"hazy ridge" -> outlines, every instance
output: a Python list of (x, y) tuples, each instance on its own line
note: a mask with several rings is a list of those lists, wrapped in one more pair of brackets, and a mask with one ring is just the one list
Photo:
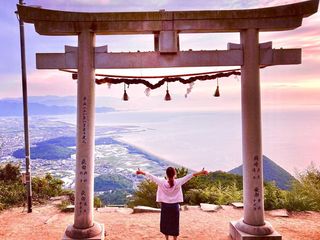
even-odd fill
[[(268, 182), (273, 181), (275, 181), (276, 185), (280, 188), (284, 190), (288, 190), (290, 188), (292, 181), (296, 179), (288, 172), (283, 168), (278, 165), (270, 159), (267, 157), (263, 155), (263, 171), (264, 181)], [(237, 174), (239, 175), (243, 175), (243, 165), (241, 165), (229, 171), (229, 173)]]

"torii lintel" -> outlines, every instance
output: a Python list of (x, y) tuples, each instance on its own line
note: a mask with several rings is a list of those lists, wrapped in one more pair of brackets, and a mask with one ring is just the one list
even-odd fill
[(223, 32), (239, 32), (245, 29), (259, 29), (259, 31), (277, 31), (294, 29), (300, 26), (304, 17), (307, 17), (317, 12), (319, 0), (310, 0), (302, 2), (286, 5), (273, 7), (254, 9), (232, 10), (194, 11), (169, 11), (147, 12), (115, 12), (95, 13), (71, 12), (51, 10), (31, 7), (29, 6), (17, 5), (19, 16), (24, 22), (35, 24), (35, 28), (38, 33), (42, 35), (78, 35), (84, 28), (89, 29), (97, 34), (151, 34), (163, 31), (175, 31), (179, 33)]

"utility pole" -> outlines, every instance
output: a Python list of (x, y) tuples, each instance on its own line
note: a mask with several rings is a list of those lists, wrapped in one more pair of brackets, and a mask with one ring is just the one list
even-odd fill
[[(21, 60), (22, 80), (23, 102), (23, 108), (24, 124), (24, 128), (25, 150), (25, 154), (26, 176), (26, 185), (27, 195), (28, 213), (32, 213), (32, 190), (31, 183), (30, 162), (30, 155), (29, 134), (28, 114), (27, 83), (26, 71), (25, 48), (24, 26), (24, 22), (19, 17), (20, 35), (21, 58)], [(23, 6), (23, 0), (19, 0), (19, 4)]]

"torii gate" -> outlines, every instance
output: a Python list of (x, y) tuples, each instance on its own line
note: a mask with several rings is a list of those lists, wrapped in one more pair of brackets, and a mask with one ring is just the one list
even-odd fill
[[(63, 239), (104, 239), (104, 226), (93, 221), (94, 144), (95, 132), (95, 69), (128, 68), (194, 67), (203, 66), (241, 66), (241, 91), (242, 113), (244, 211), (244, 217), (238, 221), (230, 223), (230, 234), (233, 239), (281, 239), (281, 237), (264, 218), (264, 200), (262, 158), (260, 92), (259, 65), (301, 64), (301, 49), (272, 49), (272, 43), (259, 44), (259, 31), (274, 31), (291, 30), (300, 27), (303, 19), (317, 12), (319, 0), (311, 0), (303, 2), (276, 7), (242, 10), (134, 12), (85, 13), (57, 11), (17, 5), (19, 16), (24, 22), (33, 23), (37, 32), (42, 35), (78, 35), (78, 48), (66, 47), (65, 53), (37, 54), (37, 69), (78, 69), (77, 120), (76, 189), (74, 224), (68, 227)], [(241, 44), (228, 44), (228, 50), (222, 51), (179, 51), (179, 33), (210, 33), (212, 32), (240, 32)], [(95, 48), (95, 34), (105, 35), (144, 34), (154, 34), (154, 52), (118, 53), (108, 53), (106, 47)]]

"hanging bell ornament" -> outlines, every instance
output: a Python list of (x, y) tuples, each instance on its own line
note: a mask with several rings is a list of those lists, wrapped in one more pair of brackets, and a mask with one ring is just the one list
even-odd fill
[(219, 86), (218, 87), (217, 85), (216, 90), (214, 94), (214, 97), (220, 97)]
[(128, 101), (129, 99), (128, 95), (126, 91), (127, 90), (124, 90), (123, 99), (123, 101)]
[(167, 101), (171, 101), (171, 98), (168, 87), (168, 83), (167, 81), (167, 85), (166, 94), (164, 100)]
[(164, 100), (167, 101), (171, 101), (171, 97), (169, 91), (170, 90), (166, 90), (166, 94)]
[(129, 99), (128, 95), (126, 91), (126, 86), (124, 83), (124, 88), (123, 101), (128, 101)]
[(219, 86), (219, 82), (217, 78), (217, 85), (216, 90), (214, 94), (214, 97), (220, 97)]

